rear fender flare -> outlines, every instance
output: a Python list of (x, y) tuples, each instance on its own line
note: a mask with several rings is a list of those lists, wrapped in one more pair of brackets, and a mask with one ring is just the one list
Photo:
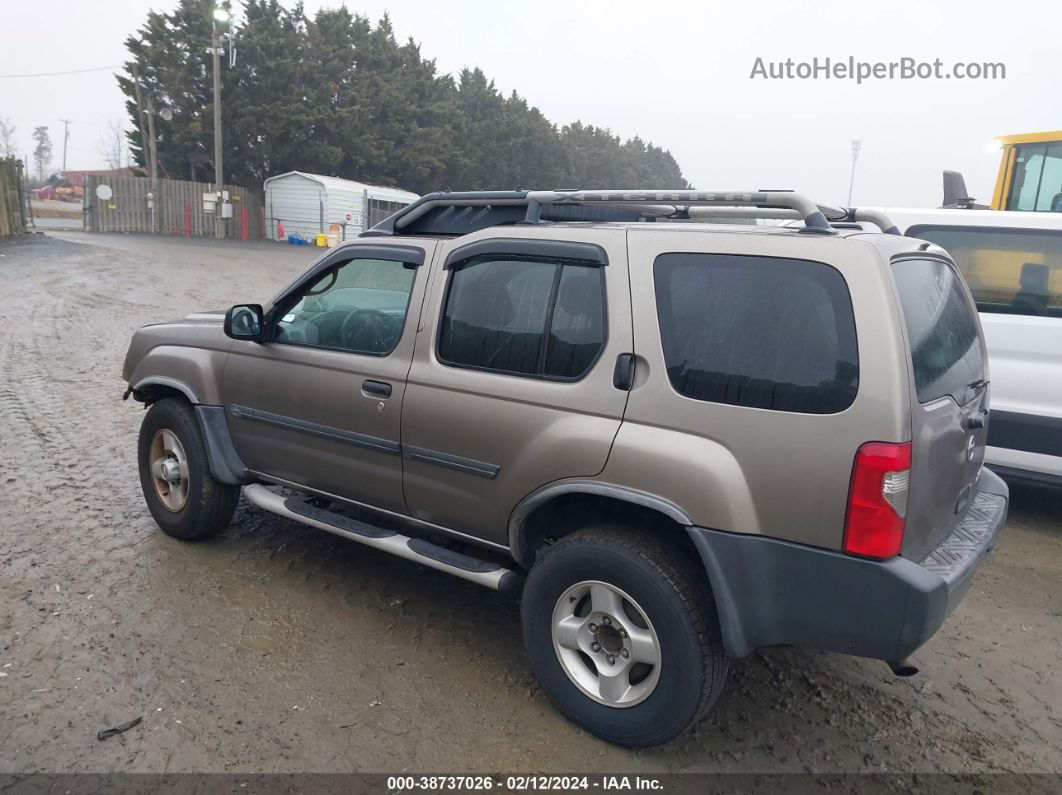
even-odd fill
[(526, 521), (535, 509), (562, 495), (575, 493), (602, 496), (652, 509), (683, 526), (691, 526), (692, 522), (686, 512), (680, 507), (669, 501), (651, 494), (626, 487), (589, 480), (571, 480), (544, 486), (523, 499), (511, 513), (508, 529), (508, 539), (512, 557), (523, 566), (530, 566), (533, 561), (532, 551), (526, 548)]

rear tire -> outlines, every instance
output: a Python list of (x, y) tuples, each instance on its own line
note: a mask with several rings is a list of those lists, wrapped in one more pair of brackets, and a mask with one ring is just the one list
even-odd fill
[(202, 431), (192, 406), (182, 398), (173, 397), (158, 401), (149, 408), (141, 425), (138, 442), (138, 460), (142, 489), (148, 508), (161, 529), (172, 537), (187, 541), (203, 539), (219, 532), (229, 524), (240, 496), (240, 487), (217, 481), (211, 473)]
[(669, 741), (701, 720), (722, 692), (728, 665), (723, 649), (716, 608), (704, 573), (673, 547), (624, 527), (600, 526), (582, 530), (559, 541), (542, 554), (529, 573), (521, 604), (525, 648), (533, 669), (545, 692), (569, 719), (605, 740), (625, 746), (652, 746)]

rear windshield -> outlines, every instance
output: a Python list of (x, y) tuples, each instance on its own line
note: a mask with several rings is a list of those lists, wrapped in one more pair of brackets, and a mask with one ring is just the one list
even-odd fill
[(947, 262), (934, 259), (906, 259), (893, 262), (893, 274), (897, 285), (909, 342), (917, 396), (921, 404), (949, 396), (962, 406), (975, 396), (985, 371), (982, 350), (974, 311), (962, 287), (961, 278)]
[(1062, 318), (1062, 230), (1043, 230), (923, 225), (915, 225), (906, 232), (908, 236), (928, 240), (946, 249), (966, 278), (980, 311), (986, 312), (1057, 317)]
[(668, 252), (658, 257), (653, 268), (658, 316), (667, 371), (672, 386), (679, 394), (699, 400), (781, 411), (823, 414), (840, 412), (852, 404), (857, 390), (859, 372), (854, 318), (846, 281), (836, 269), (818, 262), (766, 257)]

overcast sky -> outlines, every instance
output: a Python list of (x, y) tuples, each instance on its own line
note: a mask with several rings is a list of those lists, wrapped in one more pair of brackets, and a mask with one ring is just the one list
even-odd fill
[[(852, 138), (863, 139), (852, 202), (858, 205), (934, 206), (940, 203), (940, 171), (946, 168), (961, 170), (974, 197), (989, 200), (999, 157), (987, 148), (993, 135), (1060, 129), (1058, 59), (1062, 6), (1057, 0), (1029, 0), (1008, 6), (985, 0), (858, 3), (846, 2), (605, 2), (601, 0), (446, 0), (348, 0), (347, 7), (376, 19), (387, 10), (399, 37), (413, 36), (444, 73), (479, 65), (505, 93), (515, 89), (559, 125), (577, 120), (608, 127), (625, 138), (636, 134), (671, 150), (689, 180), (702, 189), (796, 188), (823, 202), (843, 203), (847, 200)], [(142, 23), (149, 8), (170, 9), (175, 0), (3, 0), (4, 45), (0, 50), (0, 75), (119, 65), (125, 58), (123, 39)], [(62, 162), (63, 117), (71, 120), (67, 168), (103, 167), (100, 142), (112, 120), (127, 123), (113, 74), (105, 71), (52, 77), (0, 78), (0, 114), (15, 123), (22, 153), (30, 154), (32, 126), (48, 124), (55, 144), (55, 170)], [(850, 58), (863, 61), (942, 60), (947, 72), (955, 61), (1004, 63), (1006, 80), (872, 80), (859, 85), (852, 80), (750, 80), (757, 56), (766, 61)], [(307, 0), (307, 9), (340, 5), (340, 0)]]

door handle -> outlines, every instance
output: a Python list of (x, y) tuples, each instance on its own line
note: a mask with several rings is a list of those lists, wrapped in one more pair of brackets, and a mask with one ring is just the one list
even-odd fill
[(633, 386), (634, 374), (634, 353), (621, 353), (617, 357), (613, 375), (613, 386), (618, 389), (625, 391), (629, 391)]
[(965, 425), (967, 430), (977, 430), (985, 427), (985, 421), (988, 415), (988, 410), (983, 410), (971, 415), (966, 420)]
[(369, 379), (363, 382), (362, 388), (364, 393), (374, 396), (387, 398), (391, 396), (392, 392), (392, 385), (389, 383)]

